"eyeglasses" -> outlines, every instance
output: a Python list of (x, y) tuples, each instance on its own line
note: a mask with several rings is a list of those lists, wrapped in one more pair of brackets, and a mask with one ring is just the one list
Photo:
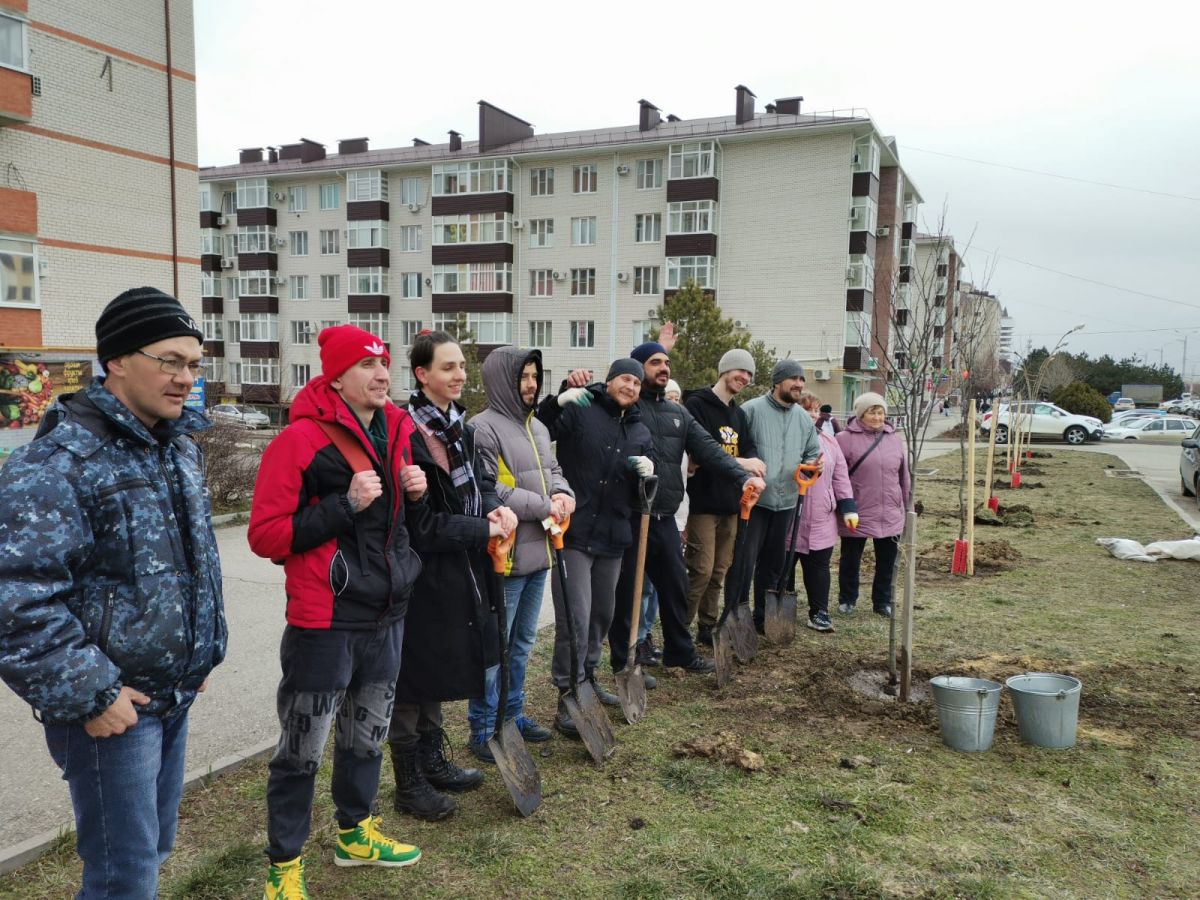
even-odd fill
[(173, 376), (180, 375), (186, 368), (193, 377), (203, 376), (207, 366), (201, 362), (188, 363), (181, 359), (172, 357), (160, 357), (139, 349), (135, 352), (158, 362), (160, 371)]

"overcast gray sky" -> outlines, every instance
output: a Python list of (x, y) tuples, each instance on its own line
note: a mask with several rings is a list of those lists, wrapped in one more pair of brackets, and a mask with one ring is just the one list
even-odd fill
[(769, 3), (404, 3), (348, 0), (333, 6), (308, 0), (199, 0), (195, 3), (200, 164), (235, 163), (237, 148), (292, 142), (304, 136), (333, 146), (338, 138), (368, 136), (374, 148), (407, 145), (414, 136), (439, 143), (451, 127), (474, 140), (478, 100), (485, 99), (549, 132), (632, 123), (640, 97), (684, 118), (732, 113), (734, 84), (747, 84), (764, 102), (800, 93), (809, 111), (865, 107), (882, 131), (898, 138), (902, 163), (925, 197), (923, 229), (936, 230), (941, 211), (971, 267), (968, 275), (997, 294), (1015, 319), (1019, 346), (1049, 344), (1081, 321), (1087, 328), (1069, 339), (1071, 350), (1161, 358), (1178, 369), (1188, 334), (1188, 373), (1200, 378), (1200, 257), (1195, 250), (1200, 212), (1200, 168), (1193, 159), (1200, 136), (1200, 57), (1194, 42), (1200, 15), (1190, 3), (1140, 2), (1132, 6), (1047, 0), (987, 5), (943, 2)]

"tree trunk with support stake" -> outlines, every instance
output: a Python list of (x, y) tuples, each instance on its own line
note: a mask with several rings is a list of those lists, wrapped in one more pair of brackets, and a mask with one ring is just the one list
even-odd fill
[(975, 454), (976, 400), (971, 399), (968, 413), (968, 423), (967, 502), (966, 538), (967, 542), (967, 576), (974, 576), (974, 530), (975, 508)]
[(903, 602), (903, 625), (900, 652), (900, 676), (899, 697), (902, 702), (909, 702), (911, 693), (913, 632), (913, 620), (915, 592), (916, 546), (917, 517), (915, 512), (909, 511), (906, 516), (905, 579)]

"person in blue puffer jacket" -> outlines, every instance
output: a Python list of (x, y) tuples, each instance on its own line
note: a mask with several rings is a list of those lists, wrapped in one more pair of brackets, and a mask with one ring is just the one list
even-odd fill
[(14, 452), (0, 478), (0, 677), (32, 707), (44, 726), (48, 748), (69, 786), (75, 816), (77, 851), (84, 862), (80, 897), (155, 898), (158, 870), (173, 846), (183, 779), (188, 710), (225, 654), (226, 636), (220, 567), (200, 449), (189, 435), (209, 426), (204, 416), (184, 406), (195, 377), (202, 371), (202, 332), (177, 300), (151, 287), (128, 290), (109, 303), (96, 323), (97, 355), (105, 372), (80, 393), (61, 396), (49, 410), (34, 441)]

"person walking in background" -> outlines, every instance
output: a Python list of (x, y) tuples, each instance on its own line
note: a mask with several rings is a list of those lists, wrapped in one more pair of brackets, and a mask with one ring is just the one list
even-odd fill
[(815, 424), (819, 431), (835, 436), (841, 431), (843, 427), (833, 415), (832, 406), (828, 404), (820, 405), (819, 413), (816, 418)]
[[(79, 897), (148, 900), (157, 896), (159, 869), (173, 848), (183, 784), (189, 709), (226, 652), (226, 634), (220, 568), (200, 450), (191, 436), (210, 426), (203, 415), (184, 406), (195, 379), (203, 372), (202, 333), (177, 299), (145, 286), (123, 292), (106, 306), (95, 324), (97, 357), (104, 372), (79, 393), (61, 395), (43, 418), (34, 441), (12, 452), (0, 478), (0, 677), (31, 707), (44, 729), (47, 747), (69, 788), (75, 821), (75, 849), (84, 863)], [(27, 822), (31, 833), (44, 825)]]
[(550, 740), (552, 732), (525, 714), (525, 677), (529, 656), (535, 641), (547, 573), (553, 562), (550, 544), (543, 522), (548, 519), (561, 522), (575, 511), (574, 496), (553, 453), (548, 429), (534, 414), (543, 379), (541, 351), (504, 346), (493, 350), (482, 365), (482, 376), (489, 407), (470, 420), (482, 466), (495, 481), (498, 499), (517, 514), (517, 538), (507, 561), (504, 582), (510, 684), (508, 698), (498, 698), (498, 666), (487, 669), (484, 698), (469, 701), (470, 749), (476, 758), (492, 764), (495, 760), (486, 742), (494, 733), (498, 710), (505, 720), (515, 720), (524, 740), (535, 743)]
[[(831, 632), (833, 628), (828, 609), (830, 586), (830, 563), (833, 550), (838, 541), (838, 521), (853, 532), (857, 527), (859, 518), (844, 456), (834, 436), (817, 428), (824, 464), (823, 472), (806, 494), (793, 542), (801, 567), (809, 611), (807, 627), (820, 632)], [(821, 414), (820, 399), (811, 394), (803, 393), (799, 402), (817, 424)], [(794, 590), (795, 570), (787, 574)]]
[(847, 521), (840, 524), (841, 546), (839, 569), (839, 614), (852, 615), (858, 599), (861, 561), (867, 540), (872, 539), (875, 555), (875, 569), (872, 590), (872, 606), (877, 615), (892, 615), (893, 586), (899, 538), (903, 530), (911, 488), (911, 478), (906, 447), (892, 425), (886, 422), (886, 401), (880, 394), (869, 392), (858, 397), (854, 404), (854, 417), (836, 439), (846, 460), (853, 495), (858, 508), (859, 520), (855, 529)]

